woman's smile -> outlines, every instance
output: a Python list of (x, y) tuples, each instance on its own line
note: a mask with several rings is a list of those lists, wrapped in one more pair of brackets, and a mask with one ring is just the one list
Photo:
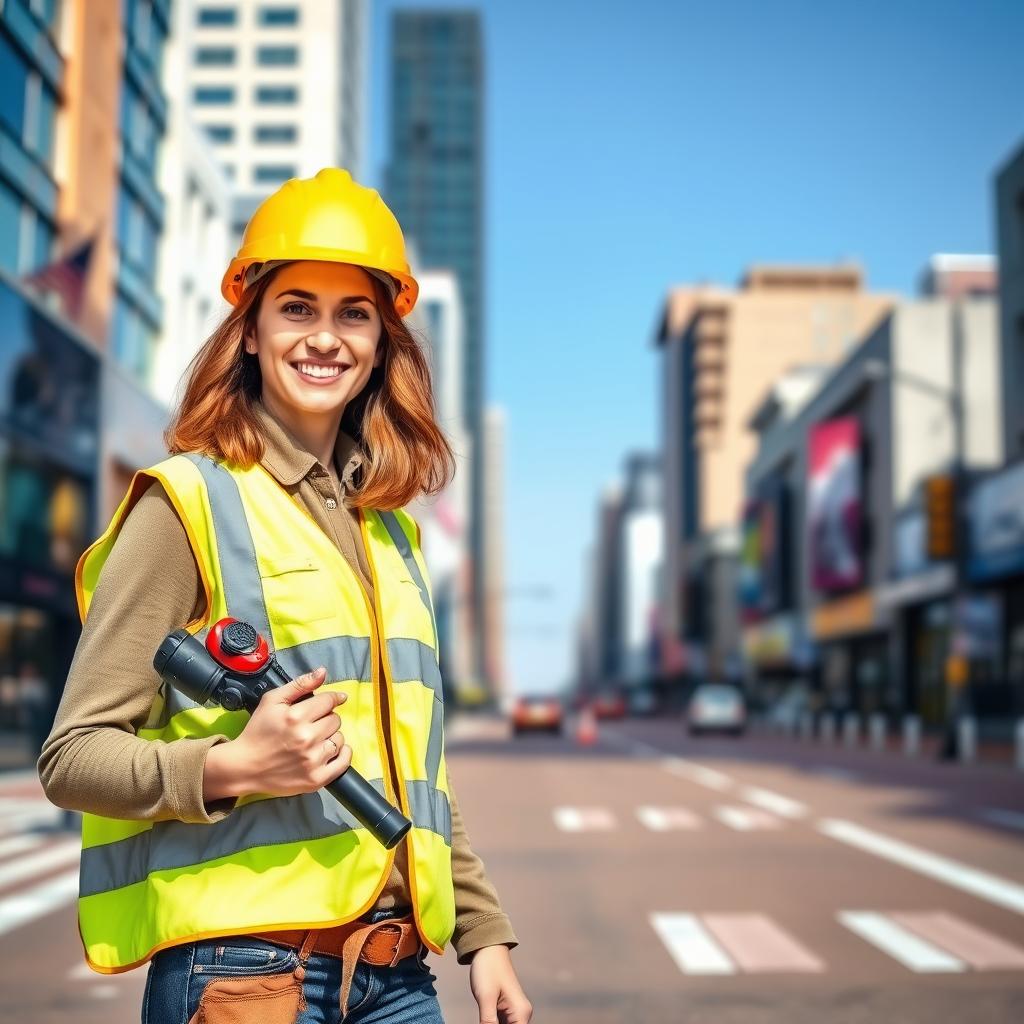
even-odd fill
[(350, 368), (349, 364), (339, 363), (320, 363), (308, 361), (302, 361), (291, 364), (303, 381), (316, 386), (322, 386), (332, 383), (339, 378)]

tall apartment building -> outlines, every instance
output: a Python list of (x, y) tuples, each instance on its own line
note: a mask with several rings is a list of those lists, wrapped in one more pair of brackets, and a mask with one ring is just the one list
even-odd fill
[(28, 764), (48, 731), (80, 630), (74, 594), (74, 569), (81, 551), (106, 524), (133, 471), (161, 453), (162, 407), (149, 395), (154, 347), (164, 313), (157, 286), (159, 241), (166, 228), (165, 202), (155, 181), (168, 110), (161, 80), (170, 4), (165, 0), (8, 0), (0, 6), (0, 54), (4, 86), (0, 100), (0, 383), (0, 676), (0, 732), (24, 733), (23, 721), (34, 722), (23, 752)]
[[(463, 413), (473, 446), (471, 538), (475, 621), (485, 621), (484, 595), (487, 551), (483, 490), (484, 430), (484, 353), (483, 320), (484, 299), (483, 166), (483, 53), (480, 18), (477, 11), (402, 10), (394, 13), (391, 27), (390, 86), (390, 161), (386, 171), (384, 195), (408, 234), (415, 239), (423, 267), (451, 267), (457, 275), (465, 312), (464, 387)], [(474, 659), (480, 676), (487, 679), (486, 629)]]
[(996, 174), (995, 199), (1000, 281), (1001, 334), (1005, 427), (1006, 460), (1015, 461), (1024, 455), (1024, 403), (1019, 399), (1024, 390), (1024, 145), (1021, 145), (1006, 161)]
[(662, 354), (662, 419), (665, 537), (661, 609), (667, 661), (679, 668), (673, 645), (684, 644), (691, 663), (699, 661), (701, 670), (724, 675), (734, 667), (724, 661), (734, 646), (737, 623), (725, 623), (722, 637), (708, 620), (720, 603), (715, 594), (725, 595), (734, 607), (736, 553), (743, 495), (743, 470), (755, 452), (755, 438), (748, 425), (768, 386), (796, 364), (835, 364), (892, 305), (893, 297), (865, 292), (860, 270), (852, 266), (768, 266), (752, 266), (736, 289), (707, 285), (675, 287), (667, 295), (655, 341)]
[(205, 131), (215, 153), (231, 179), (236, 193), (232, 213), (233, 239), (238, 240), (252, 212), (266, 196), (290, 177), (309, 177), (325, 166), (343, 166), (361, 181), (365, 114), (365, 56), (367, 52), (367, 20), (365, 0), (296, 0), (290, 3), (192, 2), (194, 38), (187, 73), (188, 96), (197, 122)]

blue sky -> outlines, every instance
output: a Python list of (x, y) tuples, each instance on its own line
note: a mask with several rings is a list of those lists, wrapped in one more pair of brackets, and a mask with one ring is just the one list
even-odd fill
[[(652, 331), (667, 286), (706, 279), (732, 286), (749, 263), (858, 260), (870, 288), (911, 293), (930, 253), (994, 251), (993, 173), (1024, 140), (1024, 2), (660, 3), (638, 0), (625, 4), (509, 0), (482, 4), (486, 60), (487, 396), (506, 409), (506, 572), (509, 586), (548, 584), (554, 596), (545, 602), (511, 599), (507, 606), (507, 666), (513, 686), (521, 692), (556, 688), (570, 676), (585, 547), (594, 537), (597, 499), (604, 484), (617, 477), (628, 450), (657, 447), (658, 391)], [(370, 151), (363, 177), (379, 187), (387, 146), (386, 64), (390, 10), (428, 4), (373, 3)]]

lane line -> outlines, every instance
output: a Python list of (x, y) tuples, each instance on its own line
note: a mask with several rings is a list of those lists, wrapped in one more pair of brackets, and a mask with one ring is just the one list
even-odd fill
[(693, 975), (730, 975), (736, 973), (736, 965), (705, 928), (694, 914), (682, 913), (650, 913), (649, 919), (659, 937), (682, 972)]
[(837, 916), (840, 923), (880, 950), (916, 973), (959, 973), (967, 969), (964, 962), (914, 934), (883, 914), (863, 911), (840, 911)]
[(953, 915), (941, 912), (893, 912), (890, 916), (898, 923), (923, 938), (966, 962), (977, 970), (1022, 969), (1024, 965), (1024, 950)]
[(42, 835), (31, 833), (23, 833), (0, 838), (0, 858), (6, 858), (36, 847), (42, 844), (44, 840)]
[(665, 807), (641, 806), (636, 809), (637, 818), (651, 831), (689, 830), (698, 829), (703, 824), (700, 818), (687, 808), (677, 807)]
[(79, 842), (65, 840), (31, 855), (0, 864), (0, 887), (6, 887), (36, 875), (41, 874), (56, 867), (61, 867), (72, 862), (79, 862), (81, 847)]
[(557, 826), (564, 831), (574, 832), (592, 830), (608, 830), (614, 828), (616, 823), (613, 815), (604, 808), (596, 807), (582, 808), (565, 806), (555, 808), (553, 814)]
[(703, 922), (711, 933), (745, 972), (792, 972), (817, 973), (824, 970), (825, 964), (764, 914), (702, 914)]
[(718, 805), (713, 812), (716, 818), (725, 825), (737, 831), (748, 831), (780, 828), (781, 823), (778, 819), (761, 810), (740, 807), (729, 805)]
[(759, 787), (745, 787), (742, 791), (743, 799), (777, 815), (794, 820), (805, 817), (808, 813), (807, 806), (798, 801)]
[(79, 890), (79, 871), (76, 869), (57, 876), (48, 878), (33, 888), (0, 900), (0, 936), (39, 917), (46, 915), (77, 899)]
[(727, 775), (714, 769), (676, 757), (667, 757), (662, 760), (661, 765), (668, 772), (718, 791), (730, 790), (733, 785), (733, 779)]
[(850, 822), (836, 819), (824, 819), (816, 825), (823, 834), (976, 896), (1020, 914), (1024, 914), (1024, 886), (954, 860), (886, 836)]

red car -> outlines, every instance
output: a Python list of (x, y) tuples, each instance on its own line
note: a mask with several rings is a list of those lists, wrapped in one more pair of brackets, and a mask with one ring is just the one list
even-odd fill
[(513, 734), (517, 735), (527, 730), (543, 730), (561, 734), (563, 725), (563, 710), (562, 701), (556, 696), (540, 694), (519, 696), (512, 711), (512, 724)]
[(618, 719), (626, 716), (626, 702), (623, 694), (607, 691), (596, 694), (592, 702), (592, 706), (595, 716), (600, 719)]

